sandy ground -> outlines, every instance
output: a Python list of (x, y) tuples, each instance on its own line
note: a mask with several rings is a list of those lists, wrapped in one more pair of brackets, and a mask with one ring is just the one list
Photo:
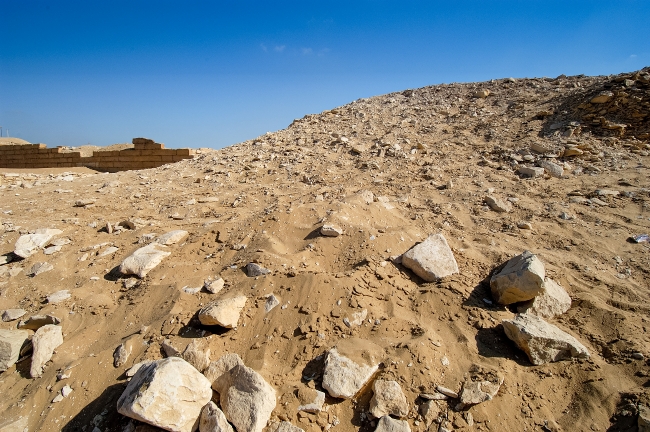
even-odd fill
[[(32, 314), (54, 314), (62, 320), (64, 339), (41, 378), (30, 379), (28, 358), (0, 375), (0, 411), (6, 419), (28, 416), (30, 431), (123, 431), (130, 420), (116, 412), (116, 402), (126, 385), (125, 370), (141, 360), (162, 358), (161, 342), (167, 338), (180, 352), (197, 337), (215, 360), (228, 351), (237, 353), (277, 389), (278, 403), (271, 420), (286, 419), (308, 432), (322, 431), (336, 418), (335, 432), (372, 431), (375, 424), (366, 415), (372, 391), (368, 388), (352, 401), (328, 398), (321, 414), (297, 415), (296, 390), (309, 384), (321, 389), (322, 354), (350, 335), (373, 341), (384, 349), (379, 377), (398, 380), (412, 409), (407, 419), (413, 432), (427, 430), (418, 413), (422, 393), (433, 392), (437, 384), (458, 390), (474, 364), (496, 370), (506, 378), (496, 398), (470, 408), (473, 424), (449, 402), (439, 403), (449, 430), (518, 431), (558, 430), (577, 431), (636, 430), (636, 404), (649, 402), (650, 246), (629, 242), (629, 236), (650, 232), (650, 160), (647, 139), (647, 88), (642, 78), (595, 112), (610, 124), (589, 116), (591, 107), (576, 108), (604, 90), (621, 85), (620, 77), (561, 77), (435, 86), (367, 99), (296, 121), (287, 129), (186, 161), (149, 170), (104, 174), (83, 170), (43, 171), (3, 170), (0, 175), (0, 253), (10, 257), (19, 234), (40, 228), (59, 228), (72, 242), (53, 255), (38, 254), (2, 266), (23, 271), (0, 279), (0, 309), (21, 307)], [(570, 311), (550, 321), (579, 340), (590, 352), (591, 358), (534, 366), (505, 335), (500, 321), (514, 317), (515, 310), (494, 304), (487, 281), (496, 267), (527, 249), (545, 262), (547, 274), (562, 285), (573, 299)], [(443, 232), (458, 262), (460, 273), (429, 284), (391, 260), (430, 235)], [(136, 249), (143, 234), (160, 233), (182, 228), (191, 234), (182, 243), (170, 246), (171, 256), (130, 289), (115, 268)], [(236, 330), (203, 327), (196, 318), (198, 309), (216, 297), (204, 291), (192, 295), (184, 290), (220, 276), (227, 282), (223, 294), (243, 293), (249, 298)], [(523, 178), (516, 170), (524, 164), (534, 165), (544, 158), (563, 165), (564, 177)], [(484, 204), (487, 194), (512, 201), (513, 211), (498, 214)], [(113, 367), (113, 351), (123, 341), (134, 347), (126, 365)], [(641, 121), (630, 120), (624, 130), (614, 127), (633, 111), (621, 99), (640, 104)], [(345, 234), (332, 239), (317, 234), (325, 222), (340, 225)], [(256, 261), (273, 273), (250, 279), (242, 268)], [(349, 329), (342, 320), (366, 308), (368, 315), (364, 324)], [(36, 262), (50, 262), (55, 269), (31, 278), (25, 274)], [(73, 296), (60, 304), (48, 304), (44, 297), (66, 288)], [(131, 220), (137, 227), (108, 234), (105, 225)], [(272, 292), (282, 305), (265, 314), (264, 303)], [(74, 392), (58, 404), (51, 400), (67, 384)], [(93, 207), (74, 207), (80, 199), (95, 199)], [(557, 157), (570, 147), (581, 150), (577, 156)], [(17, 328), (15, 321), (0, 323), (0, 329)], [(101, 257), (108, 246), (119, 247), (118, 251)], [(535, 145), (547, 147), (546, 156), (532, 149)], [(483, 89), (491, 90), (488, 98), (475, 97)], [(611, 190), (618, 194), (598, 195), (596, 190)], [(56, 380), (61, 371), (70, 377)]]

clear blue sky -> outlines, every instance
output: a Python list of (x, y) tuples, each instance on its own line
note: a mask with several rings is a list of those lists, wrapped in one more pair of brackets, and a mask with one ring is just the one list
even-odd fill
[(295, 118), (329, 109), (360, 98), (439, 83), (477, 81), (495, 78), (549, 76), (577, 74), (602, 75), (634, 70), (650, 65), (650, 1), (489, 1), (258, 1), (72, 1), (0, 0), (0, 124), (13, 136), (54, 146), (129, 142), (135, 136), (150, 137), (171, 147), (222, 147), (286, 127)]

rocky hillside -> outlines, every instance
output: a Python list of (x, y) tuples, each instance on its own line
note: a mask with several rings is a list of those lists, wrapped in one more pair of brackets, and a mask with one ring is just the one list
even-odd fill
[(493, 80), (482, 83), (438, 85), (370, 98), (294, 121), (287, 129), (217, 151), (205, 151), (194, 159), (155, 169), (108, 174), (89, 172), (5, 172), (0, 175), (0, 309), (5, 310), (0, 328), (1, 430), (111, 431), (190, 430), (201, 423), (200, 430), (275, 431), (484, 431), (635, 430), (648, 422), (650, 254), (650, 218), (649, 69), (616, 76)]

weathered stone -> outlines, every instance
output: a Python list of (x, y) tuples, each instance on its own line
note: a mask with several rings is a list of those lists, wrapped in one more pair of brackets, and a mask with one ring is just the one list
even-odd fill
[(564, 168), (560, 165), (550, 161), (546, 160), (542, 160), (539, 162), (539, 166), (545, 169), (546, 172), (553, 177), (559, 178), (563, 177), (564, 173)]
[(637, 422), (638, 428), (638, 432), (650, 432), (650, 408), (643, 404), (638, 404), (638, 418)]
[(35, 333), (32, 339), (33, 351), (30, 370), (30, 374), (32, 378), (40, 377), (43, 371), (43, 367), (51, 358), (55, 349), (63, 343), (63, 338), (61, 326), (51, 325), (46, 325), (39, 328)]
[(187, 236), (188, 232), (184, 230), (175, 230), (166, 233), (158, 237), (155, 242), (162, 245), (169, 245), (176, 244)]
[(197, 369), (199, 372), (203, 372), (210, 364), (210, 349), (208, 348), (202, 349), (200, 341), (198, 339), (194, 339), (190, 344), (188, 344), (182, 355), (183, 359), (184, 359)]
[(270, 273), (270, 270), (263, 267), (258, 264), (254, 263), (249, 263), (246, 267), (246, 272), (249, 277), (253, 277), (262, 276)]
[(114, 367), (119, 367), (126, 363), (131, 353), (132, 348), (130, 344), (121, 343), (115, 350), (113, 354), (114, 363)]
[(52, 270), (54, 267), (53, 265), (46, 262), (38, 262), (40, 263), (35, 263), (26, 274), (29, 276), (33, 276), (34, 277), (45, 272)]
[(510, 212), (512, 209), (512, 205), (510, 202), (499, 199), (488, 195), (485, 199), (485, 203), (494, 211), (502, 213)]
[(433, 234), (421, 243), (415, 246), (402, 255), (402, 264), (406, 267), (411, 269), (420, 277), (426, 281), (431, 282), (459, 272), (458, 266), (451, 250), (445, 238), (442, 234)]
[(375, 432), (410, 432), (411, 430), (409, 425), (406, 420), (399, 420), (393, 419), (388, 416), (383, 416), (378, 422)]
[(490, 91), (487, 89), (483, 89), (475, 92), (474, 95), (477, 98), (486, 98), (490, 95)]
[(46, 298), (48, 303), (53, 304), (59, 303), (68, 299), (72, 296), (71, 295), (68, 290), (61, 290), (47, 296)]
[(523, 253), (512, 258), (508, 261), (502, 270), (492, 276), (490, 283), (491, 291), (494, 298), (498, 303), (505, 305), (530, 300), (544, 292), (544, 287), (545, 269), (544, 265), (535, 255), (528, 251), (523, 252)]
[(457, 399), (459, 397), (458, 393), (446, 387), (444, 387), (440, 385), (436, 386), (436, 391), (441, 394), (453, 399)]
[(491, 400), (496, 396), (503, 382), (503, 377), (495, 377), (491, 380), (471, 380), (465, 381), (459, 397), (460, 399), (460, 407), (458, 408), (464, 409), (477, 404)]
[(16, 363), (20, 356), (21, 349), (29, 337), (30, 332), (23, 330), (6, 330), (0, 329), (0, 372), (4, 372), (9, 368)]
[(330, 349), (325, 360), (325, 364), (322, 387), (333, 397), (348, 399), (356, 395), (361, 388), (371, 379), (378, 369), (382, 352), (380, 347), (369, 341), (356, 338), (349, 338), (339, 342), (336, 347)]
[(19, 329), (25, 329), (36, 330), (43, 326), (48, 325), (55, 325), (60, 324), (61, 320), (55, 316), (51, 315), (34, 315), (25, 321), (21, 321), (18, 326)]
[(211, 401), (202, 409), (199, 426), (199, 432), (234, 432), (233, 427), (228, 422), (224, 414), (218, 406), (213, 402)]
[(306, 412), (317, 413), (321, 411), (325, 400), (325, 393), (308, 387), (301, 387), (298, 391), (297, 397), (300, 403), (297, 411), (302, 411)]
[(280, 304), (280, 302), (278, 298), (273, 294), (269, 294), (265, 303), (265, 312), (267, 313), (271, 311), (273, 309)]
[(544, 172), (544, 168), (540, 167), (523, 167), (523, 166), (518, 168), (519, 173), (524, 176), (534, 178), (543, 176)]
[(216, 390), (215, 383), (221, 376), (236, 366), (244, 364), (240, 356), (234, 353), (229, 353), (223, 355), (217, 360), (210, 363), (203, 373), (206, 378), (212, 383), (212, 388)]
[(242, 365), (237, 365), (219, 377), (214, 385), (220, 396), (220, 404), (226, 417), (234, 426), (238, 432), (261, 432), (267, 424), (276, 405), (276, 394), (274, 389), (265, 381), (263, 377), (252, 369)]
[(218, 325), (227, 328), (233, 328), (237, 326), (240, 314), (245, 305), (247, 300), (247, 296), (237, 296), (230, 298), (217, 300), (210, 303), (201, 309), (198, 314), (199, 321), (205, 325)]
[(351, 328), (360, 326), (364, 321), (368, 313), (367, 309), (364, 309), (361, 311), (351, 313), (351, 317), (347, 317), (342, 320), (347, 327)]
[(601, 104), (605, 103), (609, 101), (614, 97), (614, 93), (610, 91), (602, 91), (596, 96), (594, 97), (589, 101), (593, 104)]
[(224, 287), (225, 286), (225, 282), (223, 278), (219, 277), (219, 278), (213, 281), (207, 280), (204, 284), (204, 288), (209, 292), (213, 294), (216, 294), (220, 292)]
[(571, 308), (571, 299), (563, 287), (558, 284), (550, 278), (545, 278), (543, 293), (530, 300), (519, 305), (517, 309), (519, 313), (531, 313), (543, 318), (551, 318), (562, 314)]
[(178, 350), (174, 347), (169, 339), (164, 339), (162, 343), (161, 342), (161, 347), (166, 357), (181, 357), (181, 354), (179, 350)]
[(26, 314), (26, 312), (24, 309), (20, 309), (16, 308), (18, 309), (8, 309), (3, 311), (2, 316), (2, 320), (3, 322), (7, 322), (15, 320), (20, 318)]
[(512, 320), (503, 320), (503, 326), (506, 336), (528, 355), (531, 363), (538, 365), (573, 358), (589, 358), (589, 351), (578, 341), (574, 337), (536, 316), (528, 314), (519, 314)]
[(28, 431), (28, 417), (24, 417), (20, 416), (22, 417), (12, 419), (0, 420), (0, 432), (24, 432)]
[(277, 424), (277, 427), (272, 431), (275, 432), (305, 432), (303, 429), (296, 426), (287, 421), (281, 421), (281, 422)]
[(35, 253), (40, 249), (47, 245), (48, 243), (54, 236), (62, 233), (62, 231), (57, 229), (37, 229), (34, 234), (21, 235), (15, 244), (14, 251), (15, 254), (23, 258), (27, 258)]
[(406, 416), (409, 411), (408, 403), (404, 394), (400, 386), (396, 381), (388, 380), (376, 380), (373, 384), (373, 396), (370, 402), (370, 406), (369, 410), (372, 415), (377, 418), (389, 415), (400, 418)]
[(125, 372), (125, 375), (129, 378), (134, 376), (141, 367), (148, 365), (154, 361), (144, 361), (135, 364)]
[(140, 278), (142, 278), (150, 271), (160, 264), (165, 257), (171, 255), (171, 252), (165, 251), (163, 246), (154, 243), (138, 249), (121, 263), (119, 270), (122, 274), (127, 275), (132, 274), (136, 275)]
[(440, 414), (440, 408), (435, 400), (428, 400), (421, 404), (419, 408), (419, 412), (423, 419), (426, 427), (427, 429), (433, 422), (437, 420)]
[(339, 227), (335, 225), (327, 224), (322, 226), (320, 230), (320, 234), (327, 237), (337, 237), (342, 234), (343, 234), (343, 230)]
[(187, 362), (180, 358), (172, 357), (155, 361), (141, 367), (133, 377), (118, 400), (117, 405), (118, 412), (131, 418), (148, 423), (169, 431), (190, 432), (197, 428), (202, 409), (211, 400), (212, 394), (209, 381)]

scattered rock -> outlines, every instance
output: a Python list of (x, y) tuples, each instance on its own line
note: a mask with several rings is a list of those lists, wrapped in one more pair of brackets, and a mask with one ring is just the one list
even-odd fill
[(75, 207), (89, 207), (94, 206), (94, 204), (96, 200), (94, 199), (81, 199), (83, 200), (79, 200), (75, 201), (74, 206)]
[(23, 309), (8, 309), (3, 311), (2, 316), (2, 320), (3, 322), (7, 322), (15, 320), (20, 318), (26, 314), (26, 311)]
[(491, 400), (496, 396), (505, 378), (493, 371), (487, 371), (479, 367), (474, 366), (469, 379), (464, 382), (459, 398), (460, 399), (459, 408), (463, 410), (475, 405)]
[(4, 372), (18, 361), (22, 347), (27, 342), (30, 335), (30, 332), (23, 330), (6, 330), (0, 329), (0, 372)]
[(410, 426), (406, 420), (399, 420), (393, 419), (388, 416), (383, 416), (378, 422), (375, 432), (410, 432)]
[(420, 277), (429, 283), (445, 277), (459, 272), (458, 266), (451, 250), (445, 238), (442, 234), (433, 234), (421, 243), (415, 246), (402, 255), (402, 264), (406, 267), (411, 269)]
[(249, 277), (253, 277), (262, 276), (270, 273), (270, 270), (263, 267), (258, 264), (254, 263), (249, 263), (246, 267), (246, 272)]
[(369, 341), (356, 338), (349, 338), (339, 342), (337, 346), (329, 350), (325, 362), (322, 387), (333, 397), (347, 399), (352, 398), (372, 377), (378, 369), (380, 363), (379, 358), (382, 352), (380, 347)]
[(26, 274), (30, 276), (34, 277), (45, 272), (52, 270), (54, 266), (46, 262), (41, 262), (43, 263), (35, 263)]
[(118, 400), (117, 405), (118, 412), (126, 416), (170, 431), (191, 432), (197, 428), (203, 407), (211, 400), (212, 392), (209, 381), (187, 362), (180, 358), (172, 357), (155, 361), (141, 367), (133, 377)]
[(405, 417), (409, 411), (408, 403), (404, 394), (400, 386), (396, 381), (378, 379), (373, 384), (373, 396), (370, 402), (370, 406), (369, 411), (374, 417), (379, 418), (384, 416)]
[(454, 399), (458, 399), (459, 396), (458, 393), (448, 388), (441, 386), (436, 386), (436, 391), (450, 398)]
[(239, 320), (239, 316), (247, 301), (247, 297), (241, 295), (236, 297), (216, 300), (210, 303), (201, 309), (198, 314), (199, 321), (204, 325), (218, 325), (227, 328), (235, 328)]
[(160, 248), (164, 248), (165, 247), (154, 243), (143, 247), (137, 250), (120, 264), (119, 270), (121, 274), (126, 275), (134, 274), (140, 278), (143, 278), (149, 272), (162, 262), (163, 259), (172, 253)]
[(61, 290), (47, 296), (46, 298), (48, 303), (53, 304), (59, 303), (68, 299), (72, 296), (71, 295), (68, 290)]
[(273, 428), (272, 431), (274, 432), (305, 432), (303, 429), (296, 426), (287, 421), (281, 421), (274, 430)]
[(506, 264), (501, 271), (493, 275), (490, 281), (491, 292), (497, 302), (505, 305), (530, 300), (544, 291), (545, 266), (533, 253), (526, 251), (521, 254), (510, 259)]
[(63, 338), (61, 326), (51, 325), (46, 325), (39, 328), (35, 333), (32, 339), (33, 351), (30, 370), (30, 374), (32, 378), (40, 377), (43, 371), (43, 367), (51, 358), (55, 349), (63, 343)]
[(182, 355), (183, 359), (184, 359), (193, 366), (200, 372), (203, 372), (210, 364), (210, 348), (202, 349), (200, 341), (198, 339), (194, 339), (190, 344), (188, 344)]
[(327, 224), (328, 225), (323, 225), (320, 230), (320, 234), (327, 237), (338, 237), (338, 236), (343, 234), (343, 230), (339, 227), (335, 225)]
[(564, 168), (560, 165), (550, 161), (546, 160), (541, 160), (538, 165), (543, 168), (550, 176), (558, 178), (562, 178), (564, 174)]
[(419, 412), (423, 419), (426, 427), (428, 429), (431, 424), (437, 420), (440, 414), (440, 408), (435, 400), (428, 400), (421, 404), (419, 408)]
[(613, 92), (609, 91), (602, 91), (596, 96), (594, 97), (589, 101), (593, 104), (601, 104), (609, 102), (614, 96)]
[(543, 318), (552, 318), (562, 314), (571, 308), (571, 299), (563, 287), (558, 284), (550, 278), (545, 278), (544, 287), (544, 291), (533, 299), (519, 305), (517, 309), (519, 313), (531, 313)]
[(97, 256), (100, 257), (102, 257), (107, 256), (113, 254), (119, 250), (119, 248), (114, 246), (110, 246)]
[(367, 309), (363, 309), (362, 311), (355, 312), (351, 314), (351, 318), (347, 317), (343, 319), (344, 324), (349, 328), (360, 326), (364, 322), (366, 318), (368, 313)]
[(490, 94), (490, 90), (486, 89), (482, 89), (475, 92), (474, 95), (477, 98), (487, 98)]
[(323, 407), (325, 400), (325, 393), (308, 387), (301, 387), (298, 391), (297, 397), (300, 403), (297, 411), (301, 411), (313, 413), (317, 413), (321, 411)]
[(535, 178), (543, 176), (544, 172), (545, 172), (544, 168), (540, 167), (523, 167), (523, 166), (518, 168), (519, 173), (524, 176), (528, 177)]
[(199, 432), (234, 432), (234, 430), (227, 420), (224, 414), (218, 406), (213, 402), (211, 401), (202, 409), (199, 426)]
[(224, 374), (229, 371), (233, 368), (238, 365), (244, 365), (244, 364), (239, 355), (232, 353), (222, 355), (218, 360), (211, 362), (209, 366), (205, 369), (203, 373), (206, 378), (212, 383), (212, 388), (216, 390), (215, 384), (218, 379)]
[(171, 245), (177, 243), (186, 237), (189, 233), (184, 230), (175, 230), (164, 234), (157, 238), (155, 242), (162, 245)]
[(506, 213), (512, 211), (512, 204), (508, 201), (504, 201), (500, 199), (491, 196), (485, 197), (485, 203), (494, 211), (502, 213)]
[(131, 348), (130, 344), (121, 343), (115, 350), (113, 354), (114, 363), (114, 367), (119, 367), (126, 363), (131, 353), (132, 348)]
[(35, 253), (40, 249), (47, 245), (50, 240), (55, 236), (62, 233), (62, 231), (57, 229), (37, 229), (34, 234), (28, 234), (20, 236), (18, 240), (15, 242), (14, 253), (15, 254), (22, 258), (27, 258)]
[(217, 280), (211, 281), (209, 280), (205, 281), (204, 286), (205, 289), (212, 294), (216, 294), (220, 292), (224, 287), (225, 283), (224, 279), (220, 277), (221, 278), (215, 279)]
[(573, 358), (589, 358), (589, 351), (572, 336), (553, 325), (548, 323), (536, 316), (528, 314), (519, 314), (512, 320), (503, 320), (503, 327), (507, 337), (526, 353), (533, 364), (538, 365)]
[(19, 329), (25, 329), (36, 330), (46, 325), (55, 325), (60, 324), (61, 320), (55, 316), (51, 315), (34, 315), (25, 321), (21, 321), (18, 326)]
[(638, 432), (650, 432), (650, 408), (643, 404), (638, 404), (638, 418), (637, 422), (638, 428)]
[(273, 294), (269, 294), (267, 297), (265, 304), (265, 312), (267, 313), (269, 312), (277, 306), (278, 306), (280, 302), (278, 298)]

